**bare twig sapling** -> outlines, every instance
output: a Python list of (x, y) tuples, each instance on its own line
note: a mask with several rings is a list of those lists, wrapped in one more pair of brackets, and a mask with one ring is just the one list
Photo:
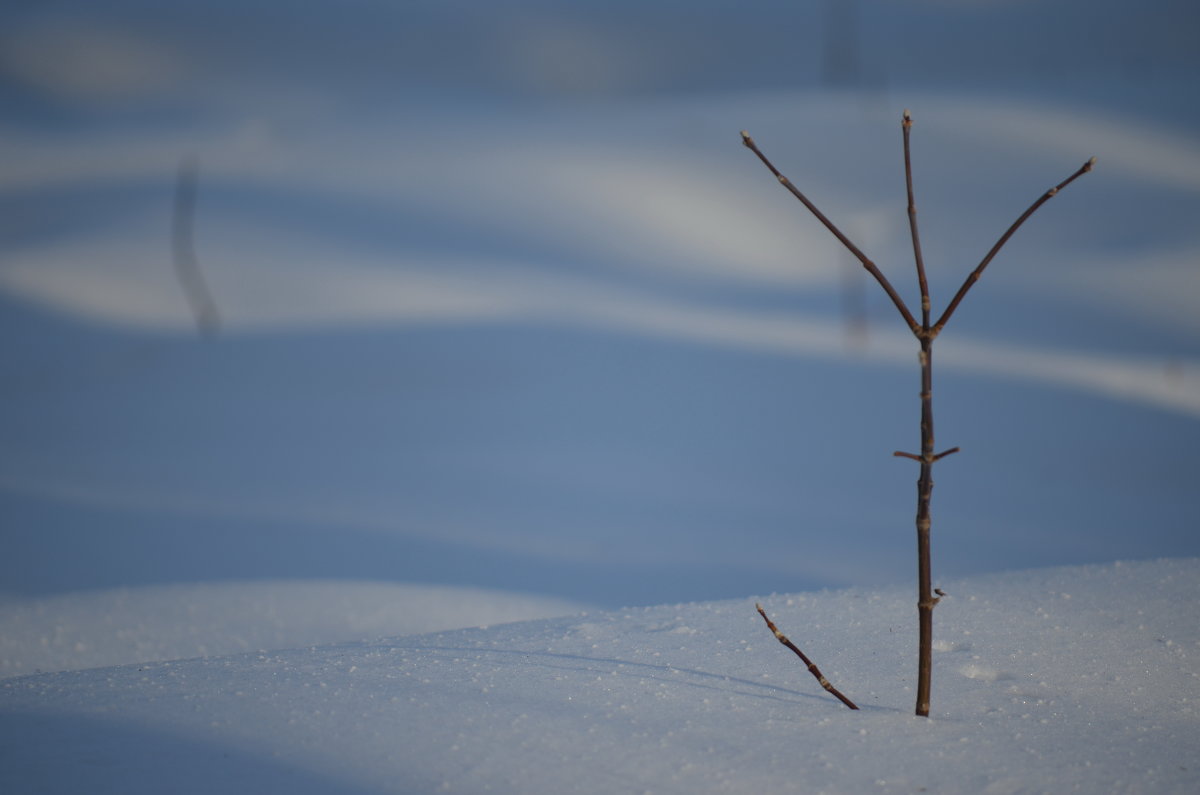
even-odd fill
[[(754, 153), (784, 187), (808, 209), (846, 248), (879, 283), (920, 345), (921, 393), (920, 454), (896, 451), (895, 456), (915, 460), (921, 465), (917, 485), (917, 512), (919, 655), (916, 715), (929, 715), (932, 660), (932, 612), (942, 596), (932, 586), (930, 546), (932, 475), (933, 463), (959, 450), (958, 446), (935, 453), (932, 402), (932, 344), (964, 298), (999, 251), (1026, 220), (1047, 201), (1080, 176), (1092, 170), (1096, 158), (1091, 158), (1070, 176), (1044, 193), (1027, 208), (997, 241), (966, 279), (938, 319), (932, 322), (930, 297), (919, 236), (913, 188), (910, 146), (911, 116), (905, 109), (902, 122), (903, 145), (909, 224), (921, 299), (920, 321), (915, 317), (899, 294), (879, 268), (767, 159), (747, 132), (741, 132), (744, 145)], [(783, 641), (783, 636), (768, 622), (776, 636)], [(841, 694), (830, 690), (845, 702)]]

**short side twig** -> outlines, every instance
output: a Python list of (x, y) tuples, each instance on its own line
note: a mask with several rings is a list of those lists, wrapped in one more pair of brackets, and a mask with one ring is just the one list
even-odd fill
[[(939, 453), (932, 455), (929, 460), (930, 463), (935, 462), (949, 455), (960, 452), (960, 448), (956, 446)], [(924, 462), (925, 460), (921, 455), (900, 451), (896, 451), (892, 453), (894, 457), (901, 457), (913, 460), (919, 462)]]
[(809, 671), (818, 681), (822, 687), (838, 699), (850, 709), (855, 710), (859, 709), (856, 704), (835, 688), (823, 675), (815, 664), (794, 644), (783, 634), (769, 618), (761, 605), (756, 603), (757, 610), (779, 642), (795, 653), (807, 667)]

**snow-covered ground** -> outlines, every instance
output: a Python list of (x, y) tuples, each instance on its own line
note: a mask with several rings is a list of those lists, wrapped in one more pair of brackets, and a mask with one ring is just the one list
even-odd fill
[(586, 606), (564, 600), (474, 588), (347, 581), (256, 581), (239, 583), (146, 586), (0, 601), (0, 678), (29, 674), (254, 651), (282, 649), (528, 620), (579, 612)]
[(824, 692), (793, 655), (777, 643), (755, 613), (753, 598), (599, 612), (495, 627), (317, 647), (28, 676), (0, 681), (0, 781), (6, 792), (234, 793), (673, 793), (696, 792), (761, 793), (1194, 793), (1200, 785), (1196, 738), (1200, 735), (1200, 559), (1045, 569), (948, 581), (938, 609), (932, 717), (913, 717), (913, 595), (906, 589), (857, 589), (774, 596), (762, 601), (771, 616), (861, 709), (853, 713)]

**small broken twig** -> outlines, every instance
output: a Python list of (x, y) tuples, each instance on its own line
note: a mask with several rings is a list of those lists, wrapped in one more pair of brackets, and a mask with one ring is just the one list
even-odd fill
[(822, 687), (838, 699), (850, 709), (855, 710), (860, 709), (857, 705), (838, 690), (827, 680), (816, 665), (793, 643), (783, 634), (769, 618), (760, 604), (756, 603), (757, 610), (779, 642), (795, 653), (804, 663), (810, 672), (818, 681)]

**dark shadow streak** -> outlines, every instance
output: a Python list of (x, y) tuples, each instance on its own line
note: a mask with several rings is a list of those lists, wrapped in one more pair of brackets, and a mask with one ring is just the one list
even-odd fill
[[(689, 682), (664, 674), (681, 673), (707, 680), (716, 680), (723, 683), (741, 685), (761, 692), (731, 691), (739, 695), (790, 703), (794, 701), (774, 694), (781, 693), (798, 698), (837, 703), (833, 698), (817, 694), (805, 693), (777, 686), (697, 669), (608, 658), (551, 652), (542, 652), (506, 649), (389, 644), (388, 648), (412, 651), (450, 652), (461, 654), (481, 652), (507, 656), (527, 658), (534, 657), (585, 663), (583, 667), (562, 665), (556, 666), (544, 661), (538, 664), (559, 670), (604, 672), (589, 664), (602, 664), (619, 668), (627, 667), (650, 670), (653, 674), (646, 674), (645, 678), (709, 690), (728, 693), (729, 689), (698, 682)], [(893, 708), (865, 705), (860, 708), (866, 711), (900, 712)]]
[(208, 795), (213, 792), (240, 793), (287, 792), (296, 795), (369, 795), (374, 790), (310, 769), (303, 769), (248, 749), (233, 737), (193, 737), (111, 716), (9, 711), (0, 713), (0, 739), (5, 751), (0, 769), (0, 789), (9, 792), (119, 792), (129, 795), (157, 795), (166, 791), (178, 795)]

